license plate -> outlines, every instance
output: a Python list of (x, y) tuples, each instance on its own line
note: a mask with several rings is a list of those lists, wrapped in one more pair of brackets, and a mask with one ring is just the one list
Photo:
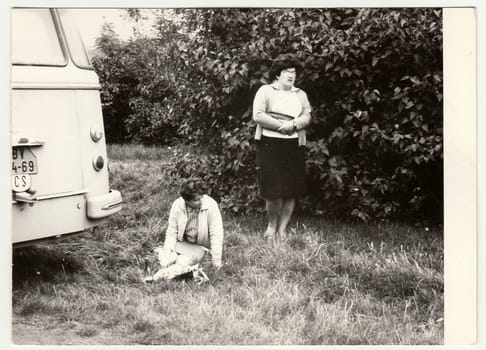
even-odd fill
[(12, 147), (12, 175), (33, 174), (37, 174), (38, 172), (37, 158), (29, 147)]
[(16, 192), (24, 192), (28, 190), (31, 186), (31, 176), (28, 174), (23, 174), (21, 175), (12, 175), (12, 190)]

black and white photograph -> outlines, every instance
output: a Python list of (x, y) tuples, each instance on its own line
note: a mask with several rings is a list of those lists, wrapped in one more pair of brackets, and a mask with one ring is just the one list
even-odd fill
[[(160, 7), (94, 8), (14, 6), (10, 8), (11, 41), (10, 64), (11, 294), (11, 344), (16, 345), (243, 345), (247, 346), (350, 345), (447, 345), (445, 330), (446, 284), (444, 235), (447, 210), (445, 187), (459, 180), (444, 174), (448, 132), (444, 132), (447, 99), (445, 65), (445, 19), (462, 10), (438, 7), (344, 7)], [(472, 224), (463, 237), (473, 237)], [(475, 203), (469, 212), (475, 221)], [(463, 309), (470, 312), (467, 297)]]

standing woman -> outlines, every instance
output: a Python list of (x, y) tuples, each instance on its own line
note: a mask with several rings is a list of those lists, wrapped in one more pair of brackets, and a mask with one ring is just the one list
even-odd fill
[(306, 190), (306, 175), (304, 146), (306, 142), (305, 128), (309, 125), (311, 118), (311, 108), (306, 93), (302, 90), (294, 86), (297, 71), (301, 66), (300, 62), (294, 56), (288, 54), (280, 56), (273, 62), (270, 73), (275, 80), (272, 84), (262, 86), (256, 93), (253, 104), (253, 119), (257, 125), (255, 137), (257, 141), (257, 153), (258, 181), (261, 195), (265, 200), (266, 210), (269, 222), (263, 237), (268, 239), (272, 238), (277, 234), (283, 238), (286, 236), (288, 223), (292, 215), (295, 206), (296, 198), (302, 196)]

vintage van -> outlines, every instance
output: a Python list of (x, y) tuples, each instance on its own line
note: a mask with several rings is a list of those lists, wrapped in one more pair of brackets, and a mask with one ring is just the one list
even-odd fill
[(12, 25), (11, 56), (11, 137), (12, 155), (11, 159), (12, 215), (12, 242), (18, 246), (37, 242), (42, 239), (56, 237), (70, 233), (80, 232), (103, 223), (108, 217), (121, 209), (122, 199), (119, 191), (109, 189), (107, 156), (101, 107), (98, 78), (90, 63), (86, 50), (68, 9), (26, 8), (14, 8), (11, 13)]

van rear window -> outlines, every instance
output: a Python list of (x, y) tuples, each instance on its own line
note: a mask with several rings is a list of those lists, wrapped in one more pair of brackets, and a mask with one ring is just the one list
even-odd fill
[(12, 63), (26, 65), (45, 65), (64, 66), (66, 63), (66, 59), (63, 53), (56, 29), (49, 9), (17, 9), (12, 9)]
[(92, 69), (92, 68), (88, 54), (83, 42), (81, 34), (79, 31), (76, 17), (75, 10), (59, 9), (58, 11), (60, 15), (61, 23), (68, 43), (68, 47), (72, 61), (79, 67), (82, 68)]

